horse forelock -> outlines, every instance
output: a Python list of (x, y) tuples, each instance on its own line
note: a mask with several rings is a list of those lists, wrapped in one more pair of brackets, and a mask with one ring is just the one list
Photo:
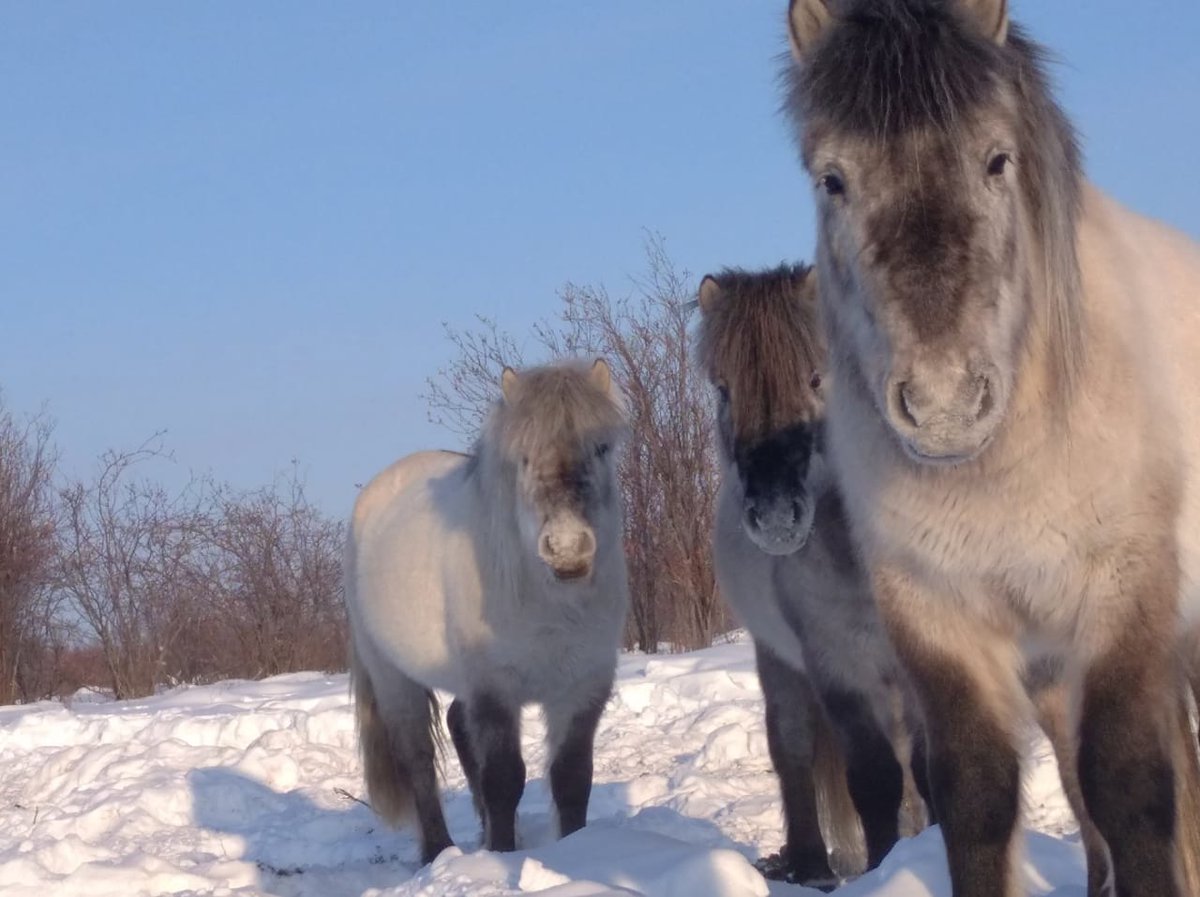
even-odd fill
[(825, 355), (810, 267), (785, 265), (759, 274), (730, 268), (712, 276), (722, 291), (722, 299), (704, 314), (697, 330), (696, 359), (712, 383), (726, 386), (730, 395), (732, 422), (737, 440), (761, 440), (777, 430), (813, 418), (819, 405), (811, 385), (813, 374), (822, 371)]
[(592, 382), (586, 366), (566, 363), (529, 369), (521, 373), (511, 395), (495, 404), (481, 434), (479, 454), (491, 453), (510, 460), (576, 457), (600, 443), (610, 443), (621, 438), (626, 426), (622, 409), (612, 396)]
[(816, 115), (844, 133), (883, 140), (928, 126), (953, 130), (967, 112), (992, 98), (1005, 76), (1009, 60), (1006, 50), (964, 23), (952, 3), (935, 0), (857, 0), (846, 5), (827, 34), (801, 66), (792, 68), (788, 109), (794, 112), (799, 108)]
[(1016, 24), (1010, 26), (1006, 42), (998, 45), (973, 27), (960, 13), (952, 0), (851, 0), (839, 10), (835, 22), (799, 64), (792, 60), (785, 71), (785, 110), (797, 129), (806, 162), (813, 135), (835, 134), (880, 145), (894, 144), (922, 131), (942, 133), (944, 145), (970, 145), (962, 136), (985, 113), (1015, 100), (1020, 182), (1032, 245), (1031, 282), (1036, 291), (1034, 312), (1041, 320), (1049, 345), (1053, 391), (1064, 397), (1072, 392), (1085, 357), (1076, 237), (1082, 181), (1080, 153), (1074, 128), (1054, 99), (1046, 72), (1047, 53)]

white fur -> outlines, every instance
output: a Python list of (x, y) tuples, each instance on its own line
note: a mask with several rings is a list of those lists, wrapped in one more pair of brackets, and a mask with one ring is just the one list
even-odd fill
[(346, 599), (355, 645), (370, 646), (361, 652), (372, 678), (388, 676), (387, 669), (372, 668), (372, 661), (391, 666), (422, 685), (462, 696), (480, 688), (513, 705), (528, 702), (553, 703), (567, 700), (575, 690), (612, 678), (628, 596), (619, 507), (596, 528), (597, 551), (590, 579), (559, 584), (549, 574), (534, 545), (520, 538), (515, 497), (501, 486), (490, 499), (468, 473), (468, 457), (445, 452), (421, 452), (398, 461), (369, 483), (357, 502), (349, 537)]
[[(785, 663), (798, 671), (807, 671), (820, 681), (869, 695), (881, 730), (890, 732), (894, 730), (892, 690), (900, 674), (899, 665), (874, 605), (863, 569), (839, 569), (819, 531), (823, 527), (842, 525), (840, 521), (829, 521), (818, 511), (812, 535), (801, 549), (789, 555), (771, 555), (759, 549), (746, 533), (742, 521), (743, 493), (737, 473), (731, 468), (724, 476), (718, 498), (714, 552), (715, 569), (722, 594), (756, 641), (764, 644)], [(807, 484), (815, 506), (824, 491), (835, 487), (825, 476), (823, 458), (814, 453)]]

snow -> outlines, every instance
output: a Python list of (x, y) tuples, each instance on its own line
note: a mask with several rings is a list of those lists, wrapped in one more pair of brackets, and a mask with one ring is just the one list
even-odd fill
[[(531, 777), (520, 811), (522, 850), (505, 856), (479, 851), (479, 828), (456, 760), (446, 761), (445, 803), (451, 832), (459, 846), (420, 869), (412, 832), (388, 830), (356, 798), (362, 791), (346, 677), (303, 674), (180, 689), (139, 701), (111, 702), (88, 700), (0, 708), (0, 889), (7, 897), (175, 895), (278, 895), (282, 897), (501, 897), (532, 893), (550, 897), (608, 897), (633, 893), (659, 897), (808, 897), (820, 892), (762, 880), (751, 862), (779, 848), (782, 836), (779, 798), (768, 758), (759, 690), (749, 643), (739, 640), (704, 651), (670, 656), (626, 656), (597, 740), (596, 775), (587, 829), (555, 842), (540, 739), (545, 731), (535, 710), (525, 714), (525, 749)], [(1045, 740), (1031, 737), (1026, 784), (1026, 882), (1031, 894), (1082, 897), (1085, 882), (1082, 850)], [(835, 891), (842, 897), (949, 897), (940, 832), (933, 828), (899, 845), (880, 868)]]

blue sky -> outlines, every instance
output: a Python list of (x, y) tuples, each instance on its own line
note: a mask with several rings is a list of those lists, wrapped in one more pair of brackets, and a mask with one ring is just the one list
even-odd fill
[[(422, 0), (337, 4), (302, 0), (82, 3), (6, 0), (0, 8), (0, 382), (7, 405), (21, 412), (49, 408), (67, 473), (83, 471), (104, 448), (132, 447), (160, 429), (179, 460), (169, 478), (202, 469), (242, 486), (257, 486), (297, 459), (315, 498), (332, 513), (344, 514), (359, 483), (401, 453), (454, 440), (427, 423), (420, 396), (425, 378), (449, 357), (440, 323), (469, 324), (474, 312), (490, 312), (516, 331), (553, 310), (562, 282), (601, 283), (620, 294), (641, 266), (644, 231), (660, 232), (674, 261), (696, 275), (723, 264), (756, 265), (809, 256), (813, 240), (809, 192), (777, 108), (783, 1), (610, 2)], [(1200, 238), (1200, 4), (1178, 0), (1047, 2), (1016, 0), (1013, 14), (1060, 55), (1060, 96), (1084, 134), (1091, 178), (1115, 196)]]

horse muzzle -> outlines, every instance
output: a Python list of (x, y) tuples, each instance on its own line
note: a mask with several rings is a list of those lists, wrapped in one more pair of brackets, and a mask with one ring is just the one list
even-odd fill
[(960, 370), (912, 372), (907, 378), (890, 378), (884, 385), (884, 417), (906, 454), (917, 463), (933, 465), (954, 465), (972, 460), (986, 448), (997, 430), (1004, 414), (1004, 405), (998, 377), (991, 371), (976, 373)]
[(570, 567), (551, 567), (551, 571), (556, 581), (563, 583), (574, 582), (588, 579), (592, 571), (592, 564), (587, 564)]
[(745, 505), (743, 520), (743, 528), (750, 540), (764, 553), (775, 556), (785, 556), (800, 550), (807, 542), (813, 525), (813, 511), (810, 502), (788, 498), (767, 503), (748, 500)]
[(538, 554), (558, 582), (575, 582), (590, 577), (596, 552), (596, 539), (590, 527), (546, 526), (538, 539)]

